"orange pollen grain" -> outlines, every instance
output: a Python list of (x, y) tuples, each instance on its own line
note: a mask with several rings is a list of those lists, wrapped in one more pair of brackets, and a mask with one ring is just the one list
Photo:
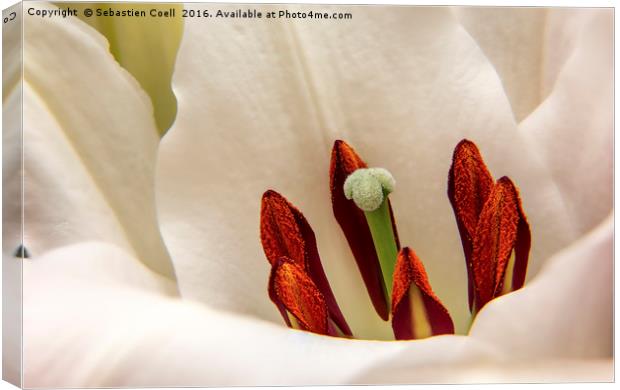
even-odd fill
[(479, 308), (496, 295), (496, 291), (501, 290), (501, 286), (511, 253), (514, 249), (517, 237), (517, 228), (519, 220), (519, 202), (516, 190), (512, 182), (506, 177), (502, 177), (495, 185), (480, 215), (474, 239), (473, 262), (477, 293), (480, 299)]
[(262, 245), (267, 258), (272, 265), (280, 258), (284, 256), (292, 259), (299, 264), (303, 265), (305, 261), (305, 242), (293, 213), (297, 209), (281, 195), (274, 191), (270, 190), (263, 195), (261, 206), (260, 221), (260, 233)]
[(454, 202), (457, 215), (470, 237), (472, 239), (476, 229), (479, 215), (493, 187), (493, 180), (491, 174), (486, 166), (478, 149), (474, 143), (467, 140), (463, 140), (456, 146), (453, 158), (453, 163), (451, 171), (454, 189), (453, 190)]
[(439, 298), (435, 295), (430, 285), (428, 277), (423, 264), (413, 250), (408, 247), (404, 247), (399, 253), (397, 258), (397, 262), (394, 273), (394, 280), (392, 296), (392, 311), (394, 312), (397, 306), (407, 293), (411, 285), (414, 284), (426, 295), (435, 301), (440, 302)]
[(274, 289), (278, 298), (290, 313), (294, 315), (299, 322), (306, 330), (321, 334), (327, 334), (328, 330), (327, 323), (328, 315), (327, 306), (324, 298), (316, 286), (300, 267), (290, 262), (281, 262), (275, 271), (274, 284)]
[(334, 176), (337, 171), (343, 174), (345, 178), (356, 170), (362, 168), (367, 168), (367, 164), (361, 159), (353, 148), (345, 142), (341, 140), (337, 140), (334, 144), (330, 166), (330, 178), (332, 178), (332, 185)]

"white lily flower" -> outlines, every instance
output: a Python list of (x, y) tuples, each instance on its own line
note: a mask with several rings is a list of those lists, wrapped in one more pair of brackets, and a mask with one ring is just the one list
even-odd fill
[[(495, 18), (488, 31), (477, 29), (476, 18), (489, 17), (477, 9), (352, 7), (353, 21), (278, 21), (216, 20), (210, 23), (187, 21), (172, 83), (179, 107), (175, 123), (159, 144), (149, 98), (109, 54), (105, 38), (77, 19), (29, 19), (25, 31), (24, 107), (26, 246), (33, 256), (24, 263), (24, 385), (30, 387), (266, 385), (299, 384), (610, 380), (612, 375), (612, 217), (611, 191), (612, 13), (605, 10), (536, 10), (527, 28), (519, 29), (512, 18)], [(401, 238), (423, 258), (433, 288), (453, 316), (457, 334), (407, 342), (373, 341), (391, 338), (390, 327), (374, 313), (355, 263), (335, 220), (329, 202), (328, 169), (330, 148), (334, 139), (346, 139), (372, 163), (387, 167), (399, 183), (392, 196)], [(532, 230), (533, 243), (526, 287), (488, 303), (468, 331), (467, 277), (459, 235), (445, 190), (453, 147), (464, 137), (476, 140), (492, 172), (516, 179)], [(327, 276), (355, 337), (369, 341), (332, 338), (285, 328), (266, 292), (269, 266), (260, 247), (258, 224), (261, 193), (270, 187), (280, 190), (300, 208), (314, 229)], [(515, 52), (533, 59), (515, 71), (509, 66)], [(5, 238), (5, 255), (17, 244)], [(520, 11), (502, 10), (518, 20)]]

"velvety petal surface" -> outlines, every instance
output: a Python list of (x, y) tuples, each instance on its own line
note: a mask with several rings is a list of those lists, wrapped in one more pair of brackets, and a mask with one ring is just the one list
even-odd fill
[[(174, 279), (174, 272), (159, 232), (155, 208), (154, 185), (154, 168), (159, 139), (149, 99), (136, 82), (113, 58), (103, 37), (89, 26), (74, 18), (44, 18), (30, 17), (24, 27), (24, 138), (25, 246), (35, 257), (50, 249), (87, 240), (102, 240), (122, 247), (133, 253), (158, 273)], [(9, 230), (18, 219), (7, 224)]]
[(555, 51), (555, 47), (549, 48), (545, 46), (546, 27), (550, 13), (557, 13), (552, 9), (541, 7), (454, 7), (454, 12), (467, 31), (474, 39), (491, 62), (499, 76), (510, 102), (516, 120), (520, 121), (532, 112), (544, 98), (542, 88), (544, 76), (543, 71), (548, 49)]
[(261, 23), (231, 20), (187, 24), (173, 82), (179, 105), (177, 121), (162, 142), (158, 171), (158, 200), (163, 234), (175, 260), (183, 295), (223, 308), (275, 320), (278, 316), (264, 290), (269, 268), (263, 260), (257, 229), (261, 194), (269, 187), (281, 192), (303, 212), (316, 233), (321, 258), (344, 315), (360, 337), (377, 338), (390, 337), (389, 324), (382, 323), (373, 311), (364, 288), (345, 240), (332, 214), (329, 202), (328, 169), (332, 142), (342, 138), (354, 147), (370, 166), (387, 167), (397, 180), (397, 188), (391, 197), (402, 245), (411, 245), (425, 262), (431, 284), (453, 316), (457, 331), (464, 332), (467, 325), (467, 280), (459, 234), (446, 193), (446, 181), (454, 146), (464, 137), (475, 141), (494, 176), (509, 175), (518, 185), (536, 238), (532, 250), (532, 262), (541, 262), (576, 236), (559, 202), (560, 196), (545, 167), (521, 138), (497, 72), (448, 8), (356, 7), (322, 7), (329, 10), (352, 12), (352, 21), (276, 21)]
[(486, 361), (461, 364), (450, 362), (446, 364), (412, 371), (404, 353), (400, 356), (389, 360), (352, 380), (356, 384), (380, 383), (389, 384), (401, 384), (418, 383), (434, 385), (438, 384), (483, 383), (495, 384), (502, 383), (525, 383), (529, 384), (550, 383), (589, 382), (612, 382), (614, 378), (614, 361), (610, 359), (582, 360), (569, 359), (555, 360), (536, 359), (519, 362), (493, 361)]
[(58, 249), (24, 264), (24, 373), (25, 387), (130, 387), (258, 385), (300, 385), (345, 383), (365, 372), (377, 362), (408, 350), (411, 373), (418, 367), (441, 365), (446, 362), (491, 361), (501, 356), (493, 348), (463, 336), (441, 336), (416, 343), (405, 343), (349, 340), (323, 336), (290, 329), (273, 323), (214, 310), (205, 305), (168, 296), (175, 287), (169, 281), (155, 274), (120, 248), (100, 243), (84, 243)]
[[(551, 92), (535, 111), (519, 125), (520, 131), (528, 137), (532, 150), (543, 157), (552, 174), (553, 180), (561, 196), (557, 201), (562, 204), (574, 230), (578, 232), (586, 232), (599, 224), (612, 211), (613, 127), (613, 11), (608, 9), (586, 10), (571, 15), (571, 24), (563, 23), (559, 16), (548, 23), (550, 32), (546, 46), (561, 47), (562, 51), (549, 61), (547, 74), (557, 74)], [(561, 58), (566, 59), (562, 67), (558, 63)], [(524, 203), (526, 214), (528, 206)]]

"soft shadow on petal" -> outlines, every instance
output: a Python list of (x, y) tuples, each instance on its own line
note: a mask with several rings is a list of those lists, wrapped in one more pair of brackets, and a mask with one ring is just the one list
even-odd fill
[[(96, 7), (102, 8), (111, 4), (76, 3), (60, 3), (78, 10), (78, 17), (102, 33), (107, 39), (110, 45), (110, 51), (123, 68), (131, 73), (150, 97), (153, 104), (156, 123), (161, 134), (165, 133), (171, 125), (175, 118), (177, 106), (175, 97), (171, 89), (171, 81), (177, 52), (181, 40), (185, 19), (181, 16), (183, 5), (166, 3), (160, 4), (149, 3), (145, 4), (128, 3), (122, 4), (112, 4), (113, 9), (122, 11), (131, 10), (135, 12), (146, 12), (150, 16), (138, 18), (98, 16), (90, 17), (82, 16), (85, 9)], [(177, 17), (151, 17), (151, 9), (162, 13), (174, 11)]]
[(498, 355), (478, 341), (461, 336), (437, 337), (416, 343), (345, 340), (293, 330), (267, 322), (213, 310), (204, 305), (165, 296), (174, 285), (152, 272), (118, 248), (99, 243), (84, 243), (59, 249), (24, 264), (24, 370), (26, 387), (131, 387), (257, 385), (304, 385), (344, 383), (361, 374), (376, 363), (406, 350), (413, 368), (424, 365), (430, 359), (435, 362), (464, 363), (473, 359), (489, 361)]
[(352, 380), (356, 384), (380, 383), (387, 384), (407, 384), (411, 383), (426, 384), (467, 384), (490, 383), (555, 383), (578, 382), (611, 382), (614, 378), (614, 362), (610, 359), (588, 360), (573, 360), (565, 359), (549, 360), (537, 359), (519, 362), (493, 361), (472, 362), (463, 364), (436, 364), (413, 368), (405, 363), (406, 358), (395, 359), (385, 364), (375, 367), (368, 372)]
[[(7, 382), (21, 384), (22, 362), (21, 324), (20, 320), (22, 309), (21, 259), (15, 257), (16, 250), (22, 240), (22, 183), (22, 149), (21, 145), (22, 97), (22, 83), (20, 82), (22, 74), (22, 62), (17, 60), (21, 55), (23, 19), (18, 17), (9, 24), (4, 23), (2, 33), (2, 186), (2, 315), (2, 379)], [(22, 12), (22, 3), (17, 3), (11, 7), (3, 10), (3, 15), (10, 16), (11, 12)]]
[(612, 356), (613, 346), (613, 217), (609, 216), (601, 225), (577, 242), (551, 258), (537, 276), (523, 289), (499, 298), (485, 306), (478, 315), (469, 333), (472, 337), (491, 343), (517, 359), (566, 358), (606, 358)]
[[(610, 9), (598, 8), (554, 7), (547, 12), (544, 42), (543, 65), (541, 69), (541, 87), (542, 97), (547, 97), (554, 87), (559, 75), (577, 48), (588, 43), (581, 38), (592, 33), (590, 25), (593, 19), (606, 14), (609, 19), (614, 12)], [(608, 21), (601, 27), (607, 30), (605, 36), (600, 36), (603, 42), (609, 42), (612, 32)]]
[(326, 7), (327, 11), (352, 12), (353, 20), (321, 22), (299, 20), (254, 24), (229, 20), (225, 23), (188, 23), (177, 64), (173, 87), (180, 105), (176, 123), (163, 140), (158, 169), (158, 201), (163, 234), (175, 260), (183, 294), (221, 308), (277, 320), (277, 315), (266, 295), (267, 266), (262, 257), (258, 235), (259, 198), (266, 188), (275, 188), (300, 208), (314, 229), (326, 272), (353, 332), (361, 337), (391, 337), (390, 327), (375, 316), (367, 296), (344, 237), (331, 213), (328, 178), (329, 152), (335, 138), (349, 142), (371, 166), (387, 167), (397, 179), (397, 189), (391, 196), (402, 245), (411, 245), (424, 260), (432, 286), (454, 317), (457, 331), (464, 332), (467, 325), (466, 273), (457, 227), (446, 193), (451, 154), (456, 144), (465, 137), (476, 141), (495, 176), (509, 175), (520, 186), (527, 214), (538, 229), (532, 255), (542, 261), (573, 238), (557, 192), (547, 172), (520, 137), (500, 81), (486, 57), (447, 8), (364, 7)]
[[(21, 130), (22, 116), (22, 62), (18, 60), (21, 56), (21, 51), (23, 19), (16, 17), (15, 21), (3, 29), (2, 38), (2, 102), (3, 106), (2, 125), (2, 219), (3, 223), (2, 236), (2, 250), (3, 256), (12, 258), (22, 239), (22, 147), (22, 134)], [(21, 3), (3, 11), (8, 15), (11, 11), (22, 12)], [(2, 291), (16, 293), (21, 289), (9, 287)], [(4, 279), (8, 279), (7, 275), (16, 275), (7, 268), (4, 273)], [(7, 373), (6, 378), (19, 378)], [(4, 362), (8, 362), (14, 359), (5, 359)], [(18, 281), (12, 280), (11, 286)], [(15, 313), (12, 309), (6, 313)]]
[[(470, 338), (462, 336), (436, 336), (428, 339), (407, 342), (401, 341), (404, 346), (402, 351), (376, 362), (365, 370), (349, 378), (347, 383), (364, 384), (384, 384), (457, 383), (478, 382), (480, 378), (474, 375), (463, 377), (463, 372), (459, 372), (457, 368), (479, 365), (497, 364), (506, 360), (504, 355), (491, 345), (477, 342)], [(449, 350), (449, 354), (441, 353), (435, 356), (435, 351), (444, 349)], [(468, 370), (463, 370), (466, 375)]]
[[(575, 231), (581, 235), (598, 225), (612, 209), (613, 135), (613, 10), (584, 10), (580, 18), (574, 18), (575, 23), (580, 22), (582, 26), (563, 34), (556, 32), (551, 38), (554, 45), (567, 45), (573, 48), (569, 54), (558, 54), (567, 59), (559, 71), (551, 92), (547, 99), (527, 118), (519, 125), (519, 129), (528, 139), (532, 149), (544, 159), (552, 174), (554, 182), (562, 196), (558, 201), (563, 203)], [(556, 59), (550, 59), (549, 66), (557, 67)], [(560, 29), (557, 22), (552, 31)], [(549, 73), (557, 72), (550, 68)]]
[(25, 27), (24, 69), (25, 79), (24, 93), (25, 199), (26, 248), (35, 256), (57, 247), (86, 240), (104, 240), (132, 251), (150, 267), (163, 275), (174, 278), (174, 272), (158, 229), (153, 188), (155, 161), (159, 139), (149, 99), (136, 82), (114, 59), (108, 51), (107, 43), (100, 34), (79, 20), (71, 18), (30, 18)]
[(2, 253), (6, 256), (13, 256), (20, 244), (22, 239), (22, 160), (22, 134), (19, 130), (21, 125), (22, 89), (18, 86), (12, 89), (3, 100), (2, 163), (2, 217), (3, 221), (2, 238)]
[(100, 284), (110, 288), (118, 287), (135, 289), (146, 292), (156, 292), (161, 294), (175, 296), (176, 287), (174, 282), (150, 270), (130, 253), (120, 247), (101, 242), (88, 241), (60, 248), (47, 252), (43, 256), (23, 260), (24, 268), (24, 294), (31, 295), (40, 293), (46, 290), (38, 285), (45, 282), (41, 278), (49, 279), (51, 283), (60, 283), (56, 280), (67, 280), (72, 282)]
[[(456, 7), (452, 9), (459, 20), (474, 39), (494, 66), (501, 80), (511, 104), (516, 120), (521, 121), (534, 111), (553, 89), (559, 74), (574, 51), (584, 33), (588, 33), (588, 23), (598, 14), (611, 13), (611, 10), (603, 10), (579, 8), (507, 7)], [(608, 39), (612, 36), (608, 30), (608, 36), (601, 39)]]
[(454, 7), (454, 11), (460, 21), (494, 66), (501, 80), (511, 104), (516, 121), (521, 120), (537, 107), (543, 97), (541, 91), (545, 53), (545, 49), (554, 50), (554, 46), (550, 48), (544, 46), (546, 29), (547, 14), (554, 11), (546, 8), (526, 7), (521, 8), (503, 7)]

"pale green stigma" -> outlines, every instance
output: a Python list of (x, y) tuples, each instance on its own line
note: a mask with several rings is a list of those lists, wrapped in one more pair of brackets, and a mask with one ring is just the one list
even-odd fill
[(345, 197), (350, 200), (352, 199), (359, 208), (365, 211), (374, 211), (380, 207), (385, 197), (394, 190), (395, 184), (395, 180), (389, 171), (383, 168), (362, 168), (355, 171), (346, 178), (344, 185), (344, 189)]
[(364, 213), (373, 241), (382, 273), (386, 302), (389, 308), (393, 284), (393, 276), (398, 250), (389, 203), (387, 198), (388, 194), (394, 191), (395, 181), (390, 172), (382, 168), (363, 168), (355, 171), (346, 178), (344, 185), (344, 192), (347, 199), (352, 200)]

